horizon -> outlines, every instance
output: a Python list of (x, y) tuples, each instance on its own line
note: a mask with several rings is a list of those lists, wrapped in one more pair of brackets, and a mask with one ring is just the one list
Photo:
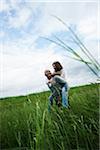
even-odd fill
[[(50, 89), (48, 89), (44, 91), (40, 91), (33, 93), (28, 93), (20, 95), (15, 95), (3, 97), (0, 97), (0, 100), (8, 98), (21, 97), (26, 97), (31, 95), (38, 94), (46, 92), (50, 92)], [(70, 89), (68, 90), (75, 88), (84, 87), (85, 86), (89, 86), (93, 84), (100, 84), (100, 83), (96, 82), (92, 83), (91, 83), (79, 85), (70, 87)]]

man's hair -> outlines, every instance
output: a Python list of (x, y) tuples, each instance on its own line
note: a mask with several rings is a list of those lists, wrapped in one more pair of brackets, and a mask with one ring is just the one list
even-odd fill
[(60, 71), (62, 68), (63, 70), (63, 68), (60, 62), (59, 61), (55, 61), (55, 63), (54, 61), (52, 65), (55, 65), (56, 69), (55, 67), (55, 71)]
[(51, 72), (50, 70), (45, 70), (44, 73), (46, 77), (48, 73), (52, 73)]

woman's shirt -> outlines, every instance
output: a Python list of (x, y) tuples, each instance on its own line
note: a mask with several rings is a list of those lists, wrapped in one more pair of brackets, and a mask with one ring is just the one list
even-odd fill
[(52, 74), (57, 75), (58, 75), (65, 79), (65, 73), (63, 69), (59, 70), (61, 71), (57, 71)]

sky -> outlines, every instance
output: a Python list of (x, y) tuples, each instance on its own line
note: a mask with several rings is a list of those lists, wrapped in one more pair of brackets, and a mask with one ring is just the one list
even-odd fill
[(70, 41), (72, 40), (70, 32), (67, 28), (52, 15), (56, 16), (60, 18), (70, 26), (79, 37), (89, 50), (94, 57), (98, 60), (99, 59), (98, 54), (99, 40), (100, 42), (99, 35), (99, 27), (100, 23), (99, 16), (99, 3), (97, 0), (81, 1), (74, 0), (74, 1), (69, 0), (63, 1), (48, 1), (36, 0), (38, 1), (30, 0), (0, 0), (0, 97), (14, 96), (19, 95), (23, 95), (38, 92), (49, 90), (45, 82), (46, 79), (44, 75), (44, 69), (50, 69), (53, 73), (52, 63), (55, 61), (60, 61), (64, 68), (66, 74), (66, 78), (68, 83), (70, 87), (82, 85), (91, 83), (96, 81), (96, 77), (89, 69), (86, 65), (76, 60), (69, 58), (74, 56), (71, 56), (67, 51), (53, 43), (43, 38), (44, 37), (51, 39), (55, 39), (55, 35), (61, 39), (66, 41), (68, 45), (74, 48), (83, 58), (87, 60), (78, 47)]

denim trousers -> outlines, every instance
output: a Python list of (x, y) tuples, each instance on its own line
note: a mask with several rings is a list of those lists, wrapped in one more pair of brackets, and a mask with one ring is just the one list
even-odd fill
[(62, 106), (64, 107), (68, 107), (68, 87), (67, 83), (63, 86), (62, 91)]
[(55, 97), (56, 104), (57, 106), (57, 97), (54, 93), (49, 96), (49, 100), (48, 111), (50, 112), (52, 104), (53, 106), (53, 101)]

